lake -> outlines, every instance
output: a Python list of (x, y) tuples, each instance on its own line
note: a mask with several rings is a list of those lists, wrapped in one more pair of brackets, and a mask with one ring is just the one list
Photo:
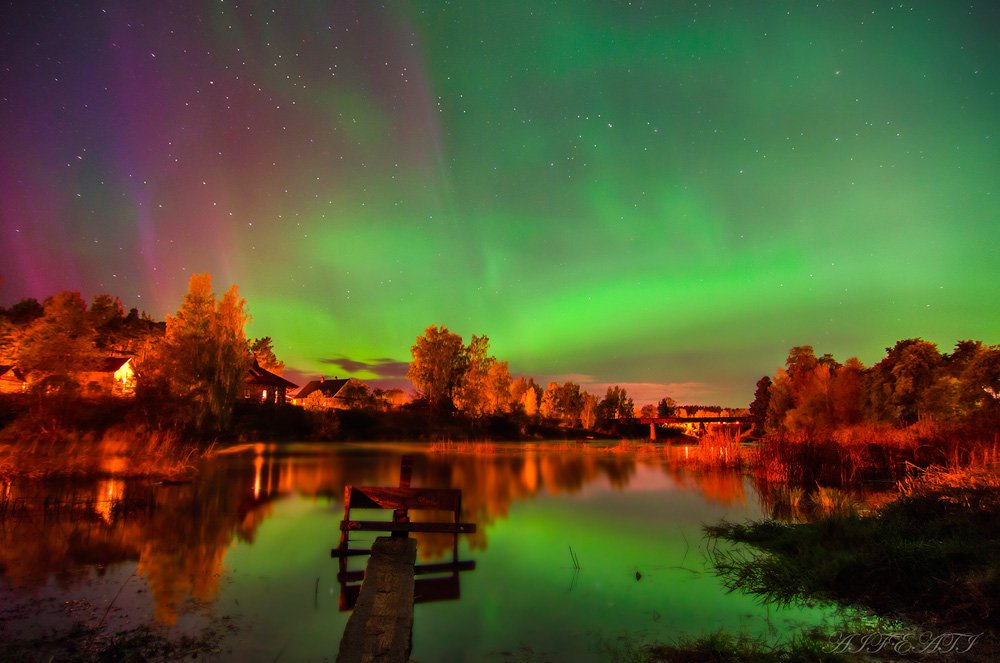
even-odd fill
[[(338, 582), (339, 561), (329, 555), (338, 542), (345, 484), (397, 486), (402, 456), (413, 456), (412, 486), (461, 489), (464, 521), (477, 523), (477, 533), (459, 536), (457, 550), (452, 535), (418, 535), (418, 565), (461, 560), (474, 569), (422, 577), (424, 600), (415, 606), (412, 658), (416, 661), (595, 661), (614, 659), (614, 652), (682, 634), (704, 634), (723, 628), (756, 634), (787, 635), (831, 617), (832, 609), (819, 607), (778, 609), (726, 591), (709, 569), (701, 525), (765, 517), (765, 508), (749, 479), (733, 472), (699, 473), (677, 464), (686, 448), (647, 444), (559, 443), (473, 445), (377, 444), (324, 444), (244, 445), (227, 449), (201, 465), (194, 482), (171, 485), (135, 480), (16, 481), (0, 487), (0, 637), (46, 637), (78, 621), (121, 630), (152, 621), (173, 634), (196, 634), (209, 627), (222, 639), (217, 660), (309, 661), (335, 660), (356, 582)], [(361, 547), (374, 535), (351, 534), (351, 547)], [(347, 570), (363, 570), (366, 558), (350, 558)], [(370, 511), (351, 515), (388, 518)]]

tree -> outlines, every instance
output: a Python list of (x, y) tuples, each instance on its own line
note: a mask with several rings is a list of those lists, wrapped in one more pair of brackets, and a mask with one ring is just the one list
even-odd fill
[(44, 307), (35, 298), (25, 298), (10, 307), (6, 312), (7, 317), (14, 325), (26, 325), (43, 316), (44, 314)]
[(494, 361), (488, 369), (486, 394), (488, 412), (492, 414), (501, 414), (508, 413), (512, 410), (513, 402), (510, 389), (511, 385), (511, 379), (508, 362), (504, 361)]
[(246, 301), (239, 294), (237, 286), (233, 285), (221, 298), (216, 307), (216, 313), (211, 330), (211, 337), (215, 343), (215, 374), (211, 384), (210, 409), (217, 419), (220, 429), (227, 429), (234, 402), (244, 392), (248, 371), (252, 363), (252, 356), (249, 352), (245, 329), (249, 316), (246, 311)]
[(600, 410), (602, 418), (629, 418), (634, 416), (634, 404), (624, 388), (616, 385), (608, 387), (605, 397), (600, 403)]
[(980, 349), (974, 358), (970, 360), (961, 377), (963, 401), (968, 408), (984, 419), (985, 423), (995, 426), (1000, 422), (1000, 345), (990, 345)]
[(220, 431), (228, 425), (235, 401), (244, 386), (247, 372), (252, 360), (244, 330), (248, 317), (245, 308), (246, 302), (239, 296), (237, 286), (233, 285), (217, 303), (211, 288), (211, 277), (208, 273), (193, 275), (189, 282), (189, 289), (176, 315), (167, 317), (165, 338), (161, 346), (160, 363), (163, 377), (173, 395), (192, 404), (195, 426), (204, 427), (211, 416)]
[(557, 393), (560, 387), (558, 383), (554, 382), (550, 382), (539, 400), (539, 413), (541, 417), (548, 419), (553, 419), (559, 417), (559, 412), (557, 402)]
[(654, 418), (658, 417), (658, 410), (657, 405), (653, 404), (646, 404), (641, 407), (640, 411), (639, 416), (645, 418)]
[(468, 346), (464, 350), (464, 370), (454, 395), (454, 405), (460, 410), (471, 416), (478, 417), (489, 413), (488, 393), (489, 389), (489, 373), (492, 366), (495, 362), (495, 357), (489, 356), (489, 338), (485, 335), (479, 336), (473, 335)]
[(580, 418), (582, 427), (586, 429), (593, 429), (598, 417), (599, 399), (594, 395), (588, 392), (582, 392), (582, 404)]
[(658, 417), (674, 417), (678, 406), (676, 402), (673, 398), (667, 397), (663, 397), (657, 404), (656, 409)]
[(755, 434), (762, 434), (766, 429), (766, 422), (771, 393), (772, 381), (770, 377), (765, 375), (757, 381), (754, 398), (749, 408), (755, 430)]
[(839, 426), (850, 426), (860, 423), (863, 417), (866, 388), (866, 369), (857, 357), (852, 357), (839, 367), (833, 377), (829, 390), (834, 422)]
[(98, 357), (95, 341), (95, 332), (87, 313), (86, 304), (78, 292), (63, 291), (45, 300), (43, 314), (27, 327), (17, 352), (17, 363), (30, 382), (36, 382), (45, 388), (60, 391), (72, 390), (76, 386), (72, 376), (81, 371), (88, 370)]
[(939, 353), (935, 344), (919, 338), (900, 340), (892, 347), (886, 349), (888, 355), (873, 367), (870, 395), (870, 411), (873, 418), (895, 424), (911, 424), (919, 418), (923, 393), (934, 383), (938, 368), (944, 363), (944, 357)]
[(119, 298), (106, 294), (99, 294), (92, 299), (88, 312), (93, 326), (97, 329), (119, 322), (124, 319), (125, 315), (124, 306)]
[(510, 391), (511, 401), (514, 408), (521, 408), (527, 416), (534, 416), (538, 411), (538, 405), (539, 401), (536, 388), (538, 387), (532, 378), (527, 378), (520, 376), (510, 383)]
[(376, 402), (376, 398), (366, 383), (360, 380), (354, 379), (349, 379), (339, 393), (338, 396), (346, 401), (351, 408), (366, 408), (374, 406)]
[(265, 337), (253, 339), (250, 344), (250, 350), (254, 357), (262, 368), (278, 375), (283, 373), (285, 366), (284, 362), (279, 360), (276, 356), (274, 351), (271, 337), (265, 335)]
[(453, 396), (466, 371), (466, 353), (461, 336), (450, 332), (444, 326), (430, 325), (411, 348), (411, 362), (406, 376), (432, 407), (439, 408), (453, 405)]
[(563, 385), (557, 387), (555, 394), (555, 407), (557, 415), (561, 418), (564, 423), (571, 426), (577, 424), (580, 420), (583, 407), (583, 393), (579, 385), (570, 381), (566, 381)]

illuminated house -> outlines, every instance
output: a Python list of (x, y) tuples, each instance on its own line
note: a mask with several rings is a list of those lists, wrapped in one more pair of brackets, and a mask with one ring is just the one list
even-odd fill
[(326, 380), (324, 377), (310, 382), (299, 391), (292, 399), (292, 403), (310, 409), (349, 409), (357, 406), (357, 394), (365, 392), (365, 386), (363, 382), (354, 378)]
[(106, 357), (99, 360), (87, 370), (77, 372), (75, 377), (87, 396), (97, 396), (108, 395), (125, 397), (134, 396), (136, 385), (136, 375), (132, 359), (128, 357)]
[(0, 365), (0, 393), (24, 393), (27, 389), (27, 383), (20, 371), (15, 367), (11, 365)]
[(299, 386), (261, 367), (255, 358), (248, 372), (244, 394), (245, 399), (258, 402), (283, 405), (286, 401), (286, 393), (289, 388), (294, 389)]

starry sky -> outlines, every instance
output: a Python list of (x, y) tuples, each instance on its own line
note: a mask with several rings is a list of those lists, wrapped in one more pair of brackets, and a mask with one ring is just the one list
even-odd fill
[(182, 1), (158, 3), (11, 0), (0, 8), (0, 305), (65, 289), (111, 293), (159, 318), (177, 309), (191, 273), (210, 272), (219, 291), (238, 283), (253, 317), (250, 335), (269, 335), (294, 376), (336, 375), (399, 381), (416, 335), (433, 322), (464, 335), (487, 333), (494, 353), (520, 375), (577, 380), (594, 393), (619, 382), (641, 403), (669, 395), (680, 401), (745, 406), (760, 375), (773, 373), (794, 344), (872, 363), (897, 339), (920, 336), (949, 349), (961, 338), (1000, 343), (1000, 39), (1000, 5), (992, 2), (666, 2), (559, 0), (552, 2)]

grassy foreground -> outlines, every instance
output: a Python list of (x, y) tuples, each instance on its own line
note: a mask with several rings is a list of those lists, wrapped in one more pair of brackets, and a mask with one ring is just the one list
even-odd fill
[[(825, 514), (810, 523), (788, 524), (770, 520), (744, 524), (725, 523), (705, 528), (709, 537), (715, 541), (713, 564), (729, 589), (748, 592), (770, 602), (785, 603), (797, 600), (829, 600), (870, 610), (879, 615), (917, 625), (920, 633), (910, 638), (906, 659), (927, 643), (940, 660), (997, 660), (1000, 652), (1000, 476), (992, 470), (954, 471), (932, 468), (900, 482), (901, 497), (872, 514), (860, 515), (850, 509)], [(647, 650), (649, 661), (719, 660), (799, 660), (818, 644), (816, 636), (776, 648), (722, 634)], [(830, 634), (820, 639), (831, 644)]]

